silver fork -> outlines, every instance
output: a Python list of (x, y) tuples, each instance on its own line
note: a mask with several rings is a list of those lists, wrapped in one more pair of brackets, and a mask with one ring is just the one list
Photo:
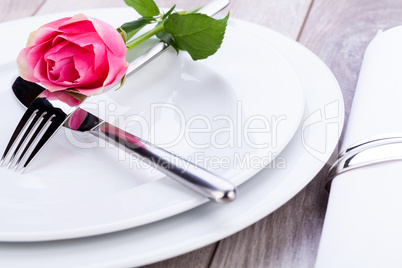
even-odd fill
[[(17, 159), (14, 165), (14, 170), (18, 170), (22, 160), (24, 160), (21, 171), (22, 174), (37, 154), (78, 107), (87, 97), (77, 93), (62, 92), (64, 93), (55, 93), (58, 94), (68, 94), (75, 99), (74, 104), (69, 104), (59, 99), (50, 93), (48, 96), (38, 96), (27, 109), (17, 126), (6, 148), (0, 161), (0, 167), (6, 162), (8, 162), (8, 168), (11, 168), (15, 159)], [(9, 159), (8, 157), (11, 152), (13, 147), (15, 147)]]

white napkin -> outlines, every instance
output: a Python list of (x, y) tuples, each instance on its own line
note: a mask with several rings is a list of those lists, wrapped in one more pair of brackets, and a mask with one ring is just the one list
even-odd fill
[[(402, 161), (379, 164), (350, 171), (336, 177), (332, 184), (327, 211), (316, 263), (316, 268), (341, 267), (402, 267)], [(386, 133), (402, 132), (402, 27), (397, 27), (383, 32), (379, 32), (367, 48), (364, 59), (342, 147), (343, 150), (355, 143), (367, 138)]]

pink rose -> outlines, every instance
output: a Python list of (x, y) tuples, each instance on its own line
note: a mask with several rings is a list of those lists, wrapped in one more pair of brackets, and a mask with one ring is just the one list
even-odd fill
[(21, 77), (28, 81), (40, 83), (52, 92), (69, 89), (73, 89), (87, 96), (102, 93), (105, 88), (121, 80), (126, 72), (128, 64), (125, 60), (126, 47), (122, 37), (112, 26), (100, 20), (88, 17), (82, 14), (57, 20), (44, 25), (30, 34), (26, 47), (20, 53), (17, 59), (18, 68)]

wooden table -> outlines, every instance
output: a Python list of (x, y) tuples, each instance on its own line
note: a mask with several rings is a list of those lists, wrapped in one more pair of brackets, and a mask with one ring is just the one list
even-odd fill
[[(329, 67), (335, 75), (343, 91), (348, 116), (364, 52), (368, 43), (379, 29), (386, 29), (402, 24), (402, 1), (393, 0), (233, 0), (228, 10), (232, 17), (244, 19), (273, 29), (300, 42), (320, 57)], [(203, 248), (147, 267), (313, 267), (315, 261), (327, 204), (328, 196), (323, 187), (325, 180), (325, 167), (308, 186), (286, 204), (270, 215), (249, 227), (223, 240)], [(125, 6), (124, 1), (110, 0), (84, 1), (79, 0), (0, 0), (0, 22), (24, 17), (70, 10)], [(156, 0), (161, 6), (169, 7), (176, 3), (179, 8), (190, 8), (208, 2), (204, 0)]]

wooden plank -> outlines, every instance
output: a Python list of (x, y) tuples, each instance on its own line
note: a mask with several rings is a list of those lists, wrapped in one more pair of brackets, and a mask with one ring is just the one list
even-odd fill
[(239, 18), (265, 26), (294, 39), (298, 36), (301, 27), (304, 21), (306, 14), (308, 11), (312, 0), (251, 0), (247, 1), (237, 0), (232, 0), (232, 2), (229, 9), (231, 14), (234, 18)]
[(90, 9), (114, 7), (125, 6), (124, 0), (119, 1), (113, 0), (98, 0), (94, 1), (72, 0), (65, 1), (57, 0), (47, 0), (37, 13), (39, 15), (52, 13), (70, 11)]
[(248, 228), (228, 238), (221, 241), (214, 258), (211, 267), (262, 267), (266, 268), (273, 267), (313, 267), (315, 260), (323, 222), (328, 195), (323, 188), (323, 178), (326, 171), (322, 171), (306, 188), (283, 206), (262, 220)]
[[(67, 1), (53, 0), (47, 0), (43, 7), (39, 10), (38, 14), (44, 14), (57, 12), (58, 10), (63, 11), (69, 11), (99, 8), (118, 7), (122, 7), (127, 6), (123, 0), (119, 1), (113, 0), (101, 0), (93, 1), (71, 0)], [(208, 2), (207, 0), (195, 0), (191, 1), (181, 0), (174, 1), (170, 0), (158, 0), (154, 1), (161, 7), (169, 8), (175, 4), (176, 4), (178, 8), (185, 9), (189, 9), (197, 7), (202, 5)]]
[(300, 42), (308, 47), (322, 59), (330, 68), (339, 82), (343, 92), (348, 112), (351, 105), (364, 52), (368, 44), (379, 30), (385, 30), (402, 24), (402, 1), (386, 0), (377, 1), (373, 0), (368, 1), (366, 0), (316, 0), (315, 3), (300, 39)]
[(209, 267), (210, 262), (218, 244), (215, 243), (208, 246), (177, 257), (142, 267), (143, 268), (157, 268), (178, 267), (205, 268)]
[(37, 10), (38, 10), (45, 0), (30, 0), (28, 1), (24, 0), (1, 0), (0, 3), (0, 22), (4, 22), (7, 21), (21, 18), (34, 15)]

